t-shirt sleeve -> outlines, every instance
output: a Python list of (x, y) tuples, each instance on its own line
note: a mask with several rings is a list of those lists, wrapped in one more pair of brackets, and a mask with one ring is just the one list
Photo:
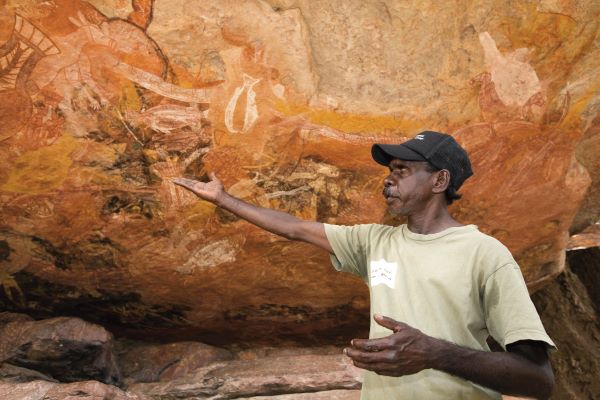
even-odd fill
[(355, 274), (365, 279), (367, 278), (367, 242), (369, 225), (364, 225), (346, 226), (325, 224), (325, 232), (329, 242), (334, 252), (331, 256), (331, 262), (336, 270)]
[(505, 349), (507, 345), (522, 340), (532, 340), (544, 342), (552, 349), (556, 349), (555, 344), (546, 333), (536, 309), (530, 297), (520, 269), (516, 263), (507, 263), (496, 270), (486, 279), (483, 290), (483, 303), (487, 328), (491, 336)]

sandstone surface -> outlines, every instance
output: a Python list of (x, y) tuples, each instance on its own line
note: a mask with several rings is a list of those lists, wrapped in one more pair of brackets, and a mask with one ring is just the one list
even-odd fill
[(462, 189), (464, 198), (451, 208), (456, 217), (502, 240), (516, 256), (532, 291), (550, 283), (563, 269), (568, 237), (600, 220), (598, 186), (600, 55), (600, 3), (593, 1), (463, 1), (459, 2), (409, 1), (206, 0), (199, 4), (173, 1), (56, 0), (40, 2), (22, 0), (0, 2), (0, 303), (4, 309), (44, 317), (66, 314), (85, 317), (123, 335), (164, 340), (200, 340), (215, 344), (243, 341), (266, 344), (340, 342), (367, 333), (369, 293), (359, 279), (333, 272), (326, 253), (269, 235), (202, 201), (169, 182), (175, 176), (202, 177), (214, 170), (233, 194), (257, 204), (286, 211), (303, 218), (341, 224), (376, 222), (399, 223), (386, 215), (380, 192), (385, 169), (371, 162), (368, 149), (373, 141), (400, 142), (426, 128), (451, 132), (471, 153), (475, 174)]
[(166, 382), (152, 383), (141, 383), (130, 385), (128, 390), (138, 393), (142, 393), (156, 399), (185, 398), (230, 399), (257, 396), (329, 391), (342, 389), (347, 390), (360, 389), (362, 371), (352, 365), (344, 355), (306, 355), (282, 357), (270, 357), (253, 360), (241, 360), (215, 364), (199, 369), (184, 377)]
[(271, 399), (286, 400), (360, 400), (360, 390), (333, 390), (331, 391), (327, 391), (312, 393), (307, 393), (293, 394), (274, 396), (264, 396), (248, 397), (247, 400), (267, 400)]
[(0, 366), (0, 380), (5, 383), (24, 383), (34, 381), (38, 381), (59, 382), (52, 378), (37, 371), (15, 366), (7, 363), (2, 363)]
[(0, 382), (0, 397), (9, 400), (76, 400), (80, 399), (85, 400), (150, 400), (150, 398), (143, 395), (126, 392), (119, 389), (113, 386), (107, 385), (94, 381), (87, 381), (64, 384), (53, 383), (44, 381), (34, 381), (26, 383), (14, 383)]
[(558, 343), (559, 351), (551, 355), (552, 363), (556, 380), (556, 385), (552, 399), (595, 399), (600, 391), (600, 383), (596, 377), (600, 375), (600, 274), (600, 248), (591, 248), (568, 253), (568, 269), (549, 286), (535, 293), (532, 297), (548, 332)]
[(197, 369), (219, 361), (232, 360), (234, 355), (226, 350), (195, 342), (177, 342), (160, 345), (121, 343), (122, 350), (117, 353), (122, 373), (129, 381), (138, 382), (155, 382), (161, 380), (169, 380), (181, 377), (190, 373)]
[(0, 361), (14, 366), (29, 368), (46, 374), (52, 378), (65, 382), (72, 382), (93, 379), (109, 383), (120, 383), (121, 377), (112, 349), (112, 335), (100, 326), (86, 322), (77, 318), (60, 317), (41, 321), (19, 321), (9, 322), (0, 326)]

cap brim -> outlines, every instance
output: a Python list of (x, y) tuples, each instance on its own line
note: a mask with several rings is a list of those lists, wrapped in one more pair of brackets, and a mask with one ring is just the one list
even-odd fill
[(372, 158), (378, 163), (387, 167), (393, 159), (398, 159), (408, 161), (427, 161), (423, 156), (411, 149), (401, 144), (374, 144), (371, 150)]

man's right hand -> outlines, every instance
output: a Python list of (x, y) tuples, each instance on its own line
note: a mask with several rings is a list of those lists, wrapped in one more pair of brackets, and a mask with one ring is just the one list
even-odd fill
[(212, 171), (209, 175), (210, 181), (206, 182), (203, 182), (191, 179), (183, 178), (174, 178), (172, 182), (189, 190), (204, 200), (206, 200), (216, 204), (222, 199), (225, 193), (224, 188), (221, 182)]

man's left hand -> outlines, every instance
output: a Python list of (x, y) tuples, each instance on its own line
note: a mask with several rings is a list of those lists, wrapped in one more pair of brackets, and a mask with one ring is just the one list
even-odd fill
[(352, 347), (344, 349), (344, 354), (351, 358), (356, 367), (369, 370), (381, 375), (397, 377), (416, 373), (428, 367), (428, 361), (435, 339), (406, 324), (381, 315), (375, 315), (374, 319), (380, 325), (393, 331), (393, 335), (377, 339), (352, 339)]

